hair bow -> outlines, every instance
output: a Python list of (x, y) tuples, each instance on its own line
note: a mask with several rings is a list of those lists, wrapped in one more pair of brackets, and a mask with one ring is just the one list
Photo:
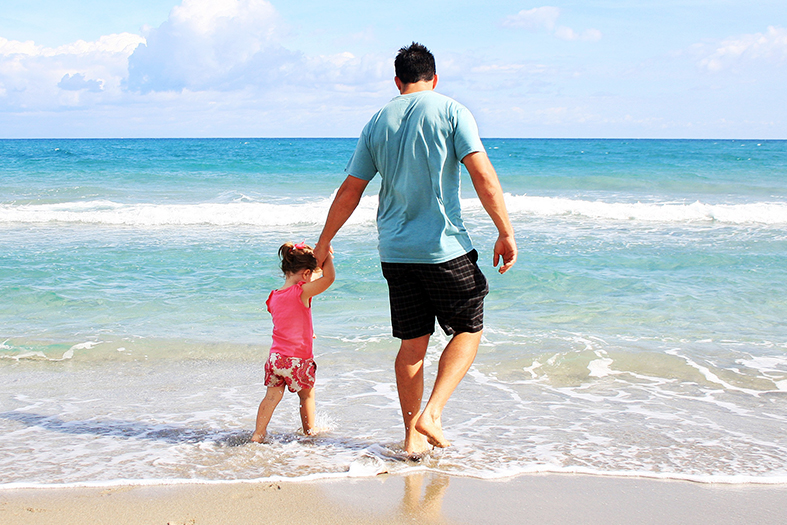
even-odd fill
[(295, 244), (294, 244), (293, 248), (296, 249), (300, 249), (302, 250), (308, 248), (305, 242), (306, 241)]

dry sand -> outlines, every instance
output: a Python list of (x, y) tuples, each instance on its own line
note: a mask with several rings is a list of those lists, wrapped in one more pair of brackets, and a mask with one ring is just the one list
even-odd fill
[(787, 485), (717, 485), (635, 478), (600, 477), (579, 475), (526, 475), (507, 480), (489, 481), (425, 472), (406, 475), (382, 475), (377, 477), (303, 482), (278, 482), (70, 488), (0, 489), (0, 521), (3, 525), (32, 524), (82, 525), (97, 524), (279, 524), (304, 523), (349, 525), (362, 524), (444, 523), (449, 524), (711, 524), (766, 524), (787, 523)]

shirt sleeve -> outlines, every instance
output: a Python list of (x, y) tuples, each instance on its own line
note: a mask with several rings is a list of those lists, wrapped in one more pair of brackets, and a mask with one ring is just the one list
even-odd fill
[(370, 181), (374, 178), (378, 171), (373, 158), (369, 147), (368, 134), (368, 125), (359, 139), (354, 152), (345, 169), (346, 174), (363, 180)]
[(271, 304), (274, 293), (274, 291), (272, 290), (269, 295), (267, 300), (266, 301), (266, 307), (268, 312), (271, 313), (272, 313)]
[(454, 146), (456, 157), (460, 162), (468, 154), (480, 151), (484, 151), (484, 147), (481, 141), (476, 121), (468, 109), (460, 105), (455, 114), (456, 126), (454, 133)]

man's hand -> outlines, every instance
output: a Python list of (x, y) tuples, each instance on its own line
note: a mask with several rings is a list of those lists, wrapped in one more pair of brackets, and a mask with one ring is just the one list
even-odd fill
[(513, 227), (509, 218), (501, 186), (496, 173), (485, 151), (472, 152), (464, 157), (462, 161), (469, 173), (475, 189), (480, 201), (494, 223), (498, 231), (498, 238), (495, 244), (493, 262), (496, 268), (502, 256), (503, 265), (498, 269), (502, 275), (515, 264), (517, 257), (517, 250)]
[(318, 268), (322, 268), (325, 261), (328, 257), (328, 255), (333, 253), (333, 249), (330, 243), (325, 243), (319, 244), (319, 243), (314, 247), (313, 253), (317, 261)]
[(517, 249), (516, 242), (513, 236), (499, 236), (494, 247), (494, 252), (493, 263), (496, 268), (501, 258), (503, 263), (499, 269), (499, 273), (503, 274), (514, 265), (517, 259)]

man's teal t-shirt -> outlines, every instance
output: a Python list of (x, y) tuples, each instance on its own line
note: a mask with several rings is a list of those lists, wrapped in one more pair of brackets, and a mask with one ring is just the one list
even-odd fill
[(473, 247), (461, 217), (460, 192), (460, 162), (466, 155), (483, 149), (475, 120), (466, 108), (448, 97), (430, 90), (397, 96), (379, 111), (365, 127), (345, 171), (352, 176), (369, 181), (379, 172), (382, 178), (377, 218), (381, 262), (398, 263), (441, 263), (468, 253)]

